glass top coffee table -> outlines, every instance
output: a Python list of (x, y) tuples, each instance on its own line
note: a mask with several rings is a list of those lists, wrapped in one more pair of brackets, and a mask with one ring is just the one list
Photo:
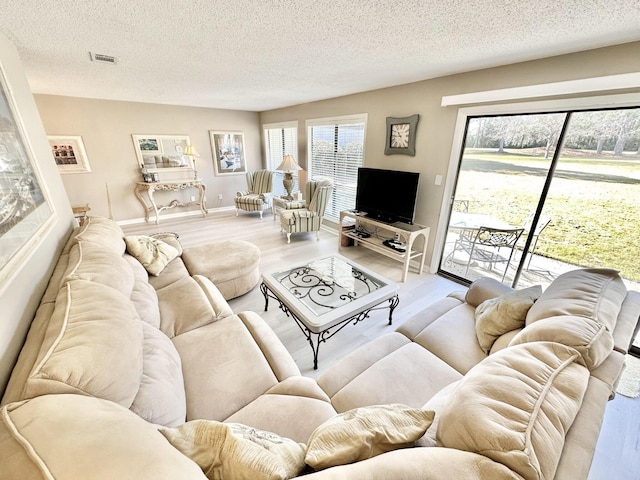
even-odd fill
[(352, 321), (354, 325), (366, 319), (374, 308), (385, 302), (389, 301), (389, 325), (392, 325), (392, 314), (399, 302), (397, 285), (391, 281), (340, 255), (331, 255), (299, 265), (264, 274), (260, 288), (265, 298), (265, 311), (267, 311), (270, 297), (278, 301), (280, 309), (293, 318), (304, 334), (311, 346), (314, 358), (314, 369), (317, 369), (319, 344), (326, 341)]

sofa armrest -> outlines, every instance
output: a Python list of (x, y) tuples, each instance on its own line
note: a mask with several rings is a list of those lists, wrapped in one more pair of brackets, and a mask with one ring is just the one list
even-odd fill
[(289, 353), (275, 333), (268, 325), (256, 312), (247, 311), (236, 314), (240, 318), (262, 352), (279, 382), (289, 377), (301, 374), (297, 365)]
[(510, 292), (514, 290), (512, 288), (494, 279), (486, 277), (483, 277), (473, 282), (470, 286), (465, 298), (466, 302), (475, 308), (476, 307), (486, 300), (497, 297)]
[(420, 448), (410, 448), (391, 451), (360, 462), (329, 468), (300, 478), (312, 480), (336, 480), (349, 479), (388, 480), (435, 480), (450, 479), (483, 480), (487, 479), (498, 480), (522, 480), (522, 478), (503, 464), (495, 462), (487, 457), (470, 452), (439, 447), (424, 447)]
[(182, 454), (169, 443), (153, 424), (147, 422), (129, 410), (109, 401), (88, 396), (71, 394), (42, 395), (25, 402), (19, 402), (6, 405), (0, 411), (0, 478), (7, 480), (41, 479), (72, 480), (92, 479), (146, 480), (165, 478), (192, 480), (206, 480), (205, 476), (196, 463)]
[(421, 311), (400, 325), (395, 331), (402, 334), (413, 341), (421, 332), (439, 318), (454, 308), (464, 303), (464, 300), (454, 296), (450, 296), (437, 301), (426, 307)]

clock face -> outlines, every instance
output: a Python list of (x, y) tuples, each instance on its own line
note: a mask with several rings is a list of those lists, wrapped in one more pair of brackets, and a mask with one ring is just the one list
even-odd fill
[(406, 123), (401, 124), (395, 124), (391, 125), (391, 131), (390, 146), (393, 148), (408, 148), (409, 144), (409, 138), (410, 124)]

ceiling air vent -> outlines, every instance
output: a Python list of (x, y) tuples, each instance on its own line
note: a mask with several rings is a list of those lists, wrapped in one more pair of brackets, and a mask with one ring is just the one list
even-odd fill
[(92, 61), (105, 63), (112, 64), (116, 64), (118, 63), (118, 59), (117, 57), (108, 55), (100, 54), (89, 52), (91, 60)]

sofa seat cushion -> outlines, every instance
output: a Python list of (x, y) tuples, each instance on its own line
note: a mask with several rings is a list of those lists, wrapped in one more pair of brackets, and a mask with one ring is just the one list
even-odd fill
[(335, 416), (318, 427), (309, 438), (305, 460), (308, 465), (317, 470), (364, 460), (389, 451), (413, 446), (415, 441), (422, 436), (432, 423), (435, 412), (412, 408), (399, 404), (390, 404), (356, 408)]
[[(275, 335), (266, 339), (261, 344), (257, 342), (250, 330), (238, 315), (232, 315), (174, 337), (173, 342), (182, 360), (187, 406), (187, 420), (195, 419), (224, 420), (256, 399), (279, 381), (275, 370), (288, 370), (299, 373), (293, 361)], [(277, 363), (272, 367), (268, 358)], [(273, 353), (269, 351), (274, 342)]]
[(480, 453), (507, 466), (527, 480), (553, 478), (563, 449), (566, 435), (580, 409), (589, 379), (589, 370), (577, 363), (580, 356), (575, 349), (557, 343), (545, 342), (536, 342), (509, 347), (489, 357), (467, 373), (455, 389), (440, 417), (437, 429), (437, 439), (443, 446)]
[(130, 408), (134, 412), (149, 422), (170, 427), (184, 423), (186, 419), (186, 402), (183, 376), (180, 356), (169, 338), (156, 328), (143, 322), (144, 343), (143, 350), (144, 357), (141, 384)]
[(619, 313), (627, 293), (626, 287), (615, 269), (592, 269), (582, 269), (566, 272), (555, 279), (529, 311), (526, 320), (527, 325), (542, 319), (562, 315), (574, 315), (592, 318), (607, 327), (610, 332), (614, 331)]
[(4, 480), (65, 480), (80, 479), (103, 480), (155, 480), (163, 478), (186, 480), (202, 480), (206, 478), (196, 464), (176, 450), (155, 427), (127, 409), (109, 401), (80, 395), (61, 394), (40, 396), (29, 401), (7, 404), (0, 411), (0, 477)]
[(200, 245), (184, 249), (182, 258), (191, 275), (203, 275), (213, 282), (227, 300), (243, 295), (255, 287), (260, 280), (259, 269), (259, 264), (261, 256), (259, 248), (252, 243), (240, 240), (225, 240)]
[(263, 430), (270, 431), (302, 443), (306, 443), (313, 432), (317, 427), (337, 414), (326, 395), (320, 388), (314, 380), (307, 377), (296, 376), (288, 378), (277, 384), (246, 406), (224, 421), (246, 424)]
[(182, 279), (190, 276), (190, 275), (181, 257), (178, 257), (170, 262), (158, 276), (150, 276), (148, 280), (149, 282), (157, 291)]
[(331, 468), (304, 476), (304, 480), (335, 480), (356, 479), (379, 480), (452, 480), (456, 479), (473, 480), (521, 480), (523, 479), (507, 467), (482, 455), (459, 450), (443, 448), (412, 448), (392, 451), (369, 459), (347, 465)]
[(530, 342), (542, 341), (557, 342), (575, 348), (581, 355), (579, 361), (592, 371), (603, 363), (613, 350), (613, 337), (604, 325), (590, 318), (566, 315), (556, 317), (552, 317), (537, 321), (524, 329), (515, 337), (511, 340), (510, 345), (515, 345)]
[[(420, 408), (443, 387), (461, 378), (461, 374), (436, 356), (419, 345), (411, 342), (403, 343), (395, 342), (396, 336), (404, 337), (396, 332), (377, 339), (378, 345), (391, 344), (394, 348), (389, 349), (386, 355), (376, 360), (360, 373), (355, 376), (330, 398), (338, 413), (362, 406), (399, 403), (415, 408)], [(323, 388), (325, 384), (333, 382), (332, 377), (337, 376), (341, 378), (352, 359), (357, 366), (359, 356), (368, 357), (368, 351), (378, 348), (368, 344), (355, 351), (334, 367), (330, 368), (318, 381)]]
[(538, 285), (520, 290), (515, 290), (494, 298), (486, 300), (476, 307), (475, 314), (475, 322), (476, 334), (480, 347), (488, 354), (497, 338), (516, 329), (524, 327), (527, 312), (542, 292), (542, 287)]
[(157, 295), (160, 314), (160, 328), (170, 338), (192, 330), (216, 321), (231, 314), (231, 309), (223, 298), (216, 302), (212, 302), (216, 288), (212, 285), (187, 276), (156, 291)]
[(305, 445), (272, 433), (237, 423), (223, 423), (205, 420), (195, 420), (174, 428), (161, 428), (160, 431), (175, 448), (198, 464), (208, 479), (286, 480), (297, 476), (305, 467), (304, 457)]
[(89, 395), (110, 400), (129, 408), (139, 388), (142, 371), (143, 356), (142, 352), (143, 340), (142, 323), (129, 299), (110, 287), (84, 280), (70, 280), (60, 291), (43, 340), (39, 347), (38, 356), (26, 382), (23, 399), (53, 393), (72, 393)]
[(415, 337), (414, 341), (437, 356), (460, 373), (464, 374), (481, 361), (487, 357), (487, 353), (483, 351), (478, 342), (475, 324), (475, 308), (465, 302), (445, 313), (434, 321)]

